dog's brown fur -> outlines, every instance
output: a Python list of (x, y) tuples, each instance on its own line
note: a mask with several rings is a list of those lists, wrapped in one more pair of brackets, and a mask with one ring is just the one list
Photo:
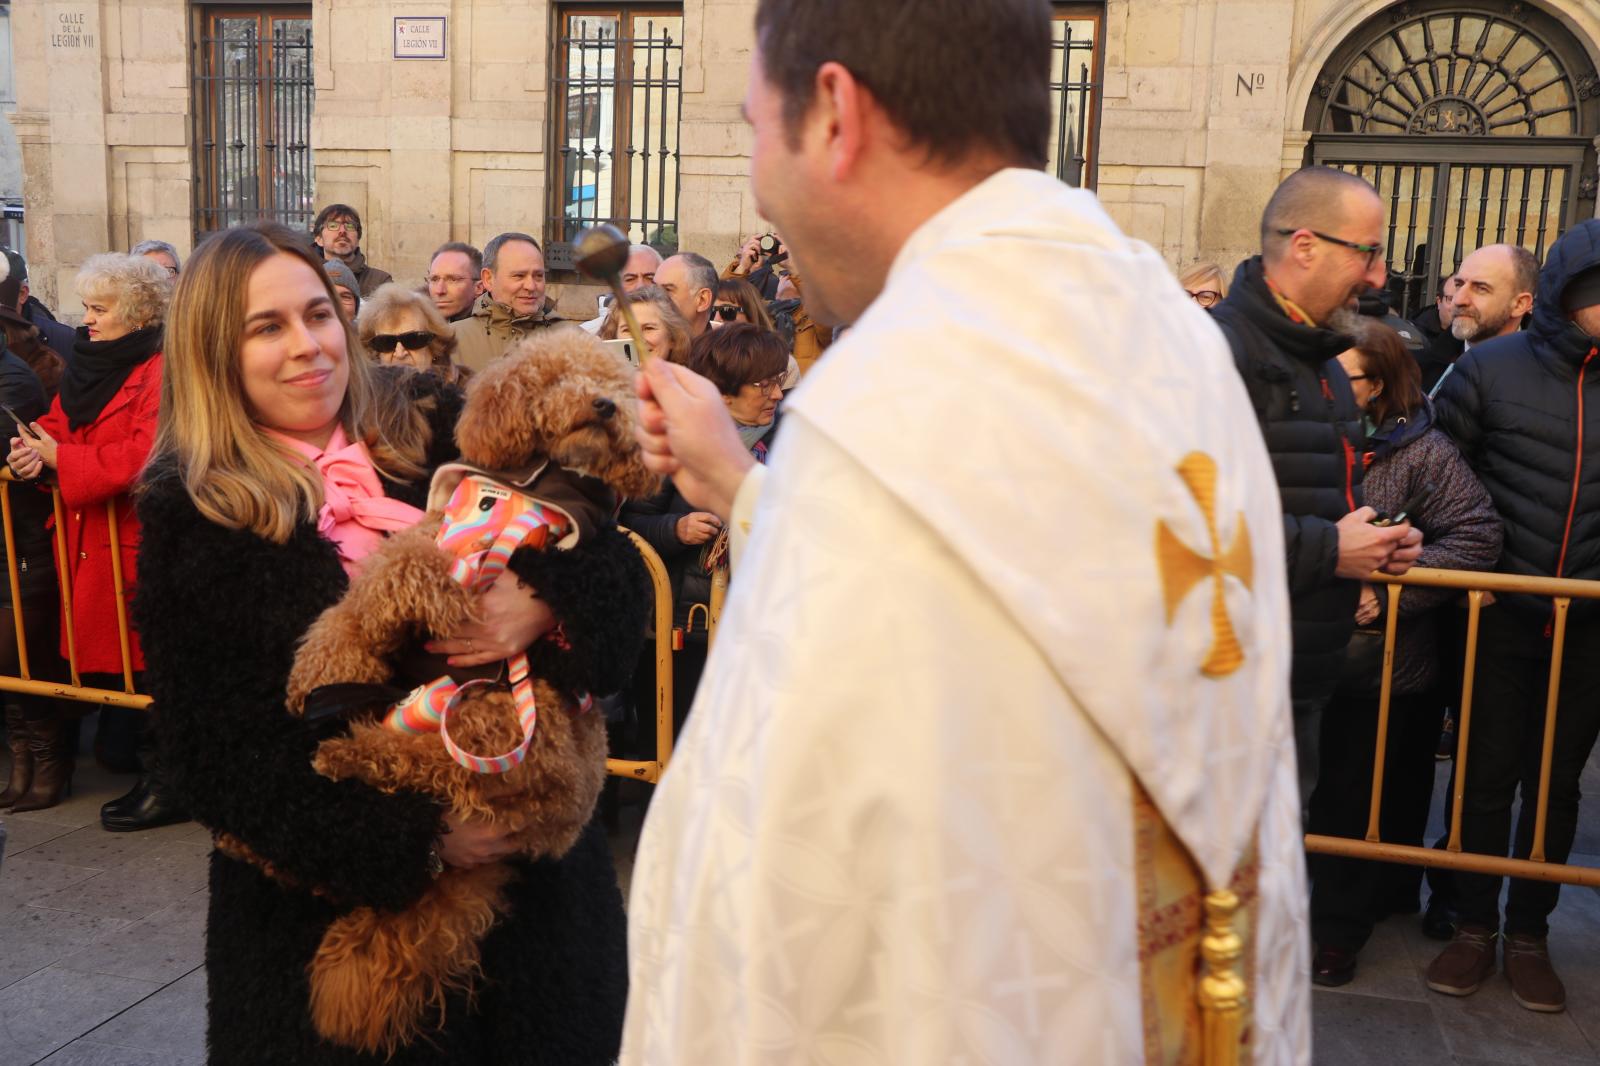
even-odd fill
[[(319, 1034), (338, 1044), (391, 1054), (418, 1034), (428, 1013), (438, 1016), (451, 989), (471, 991), (482, 939), (505, 908), (509, 867), (494, 864), (469, 870), (446, 870), (415, 905), (397, 914), (362, 907), (332, 922), (310, 967), (312, 1018)], [(538, 722), (524, 762), (506, 774), (476, 774), (455, 763), (436, 735), (401, 734), (369, 719), (320, 744), (313, 766), (330, 779), (353, 778), (387, 791), (410, 789), (439, 797), (452, 812), (509, 828), (525, 856), (561, 857), (573, 846), (591, 814), (605, 777), (606, 735), (600, 714), (580, 711), (570, 698), (535, 680)], [(517, 470), (545, 458), (569, 470), (603, 480), (621, 496), (653, 493), (658, 481), (644, 468), (633, 436), (635, 407), (631, 372), (611, 352), (577, 331), (555, 331), (527, 340), (473, 379), (456, 433), (463, 460), (488, 470)], [(310, 691), (337, 682), (384, 682), (394, 674), (390, 659), (423, 634), (449, 634), (474, 617), (474, 596), (449, 577), (449, 560), (433, 541), (443, 515), (431, 511), (419, 526), (392, 537), (366, 561), (342, 602), (328, 609), (306, 633), (288, 683), (289, 709), (300, 712)], [(451, 737), (468, 752), (496, 753), (516, 747), (522, 736), (509, 690), (468, 688), (449, 720)], [(617, 412), (608, 418), (597, 415), (596, 399), (612, 400)]]

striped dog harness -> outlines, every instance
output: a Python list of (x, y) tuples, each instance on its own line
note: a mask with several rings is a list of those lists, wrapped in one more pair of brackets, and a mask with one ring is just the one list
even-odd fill
[[(504, 572), (512, 554), (522, 546), (540, 549), (565, 537), (574, 525), (567, 514), (478, 473), (461, 478), (447, 505), (435, 543), (453, 558), (450, 577), (476, 594), (489, 588)], [(391, 707), (383, 722), (388, 728), (410, 734), (439, 733), (446, 750), (458, 764), (477, 773), (505, 773), (523, 762), (534, 737), (537, 714), (527, 655), (520, 652), (507, 660), (507, 674), (524, 739), (516, 748), (497, 756), (484, 756), (463, 750), (449, 735), (448, 720), (465, 692), (476, 685), (490, 685), (498, 682), (478, 678), (459, 684), (448, 674), (418, 688)]]

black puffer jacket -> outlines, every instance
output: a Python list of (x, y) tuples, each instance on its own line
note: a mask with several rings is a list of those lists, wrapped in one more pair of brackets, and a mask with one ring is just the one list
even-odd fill
[[(1575, 274), (1600, 265), (1600, 220), (1586, 220), (1574, 226), (1550, 249), (1541, 275), (1530, 329), (1476, 345), (1458, 361), (1436, 396), (1437, 424), (1450, 434), (1489, 492), (1506, 528), (1499, 570), (1510, 574), (1600, 579), (1600, 359), (1596, 355), (1597, 342), (1572, 323), (1561, 310), (1562, 294)], [(1532, 597), (1505, 596), (1500, 599), (1531, 618), (1549, 617), (1549, 601)], [(1572, 617), (1600, 617), (1596, 602), (1580, 600), (1573, 603)]]
[(1294, 323), (1280, 308), (1266, 284), (1259, 256), (1240, 263), (1228, 297), (1212, 311), (1227, 338), (1260, 422), (1282, 497), (1293, 632), (1292, 692), (1295, 699), (1314, 699), (1329, 695), (1338, 684), (1359, 595), (1359, 583), (1334, 576), (1338, 561), (1337, 521), (1359, 505), (1361, 469), (1356, 460), (1363, 438), (1359, 414), (1346, 376), (1335, 357), (1354, 342), (1333, 330)]

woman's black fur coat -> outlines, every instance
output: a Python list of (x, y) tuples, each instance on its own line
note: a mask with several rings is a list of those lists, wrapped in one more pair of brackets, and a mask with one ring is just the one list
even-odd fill
[[(209, 1061), (227, 1066), (377, 1063), (383, 1061), (320, 1041), (309, 1020), (306, 967), (331, 919), (353, 907), (404, 908), (428, 885), (427, 853), (441, 826), (441, 806), (418, 793), (383, 794), (354, 780), (330, 781), (310, 767), (316, 738), (285, 710), (285, 686), (298, 640), (322, 611), (341, 597), (348, 582), (332, 545), (304, 522), (283, 546), (212, 524), (199, 515), (170, 464), (149, 470), (137, 507), (144, 533), (134, 614), (148, 658), (147, 676), (172, 784), (201, 824), (236, 837), (310, 891), (290, 889), (246, 863), (212, 852), (206, 955), (209, 987)], [(625, 917), (607, 842), (596, 821), (562, 861), (521, 862), (510, 914), (485, 939), (476, 1003), (451, 999), (442, 1028), (396, 1053), (391, 1064), (606, 1064), (618, 1055), (626, 989)], [(643, 562), (624, 536), (612, 531), (571, 552), (517, 552), (510, 567), (544, 598), (564, 624), (570, 655), (543, 641), (533, 667), (556, 683), (604, 694), (623, 687), (645, 636), (648, 588)], [(433, 393), (435, 435), (429, 467), (454, 458), (453, 430), (460, 394), (418, 375), (412, 388)], [(390, 495), (422, 507), (427, 484), (388, 485)]]

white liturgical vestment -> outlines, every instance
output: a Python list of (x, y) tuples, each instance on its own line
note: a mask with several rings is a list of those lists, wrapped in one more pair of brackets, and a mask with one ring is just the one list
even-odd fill
[(643, 828), (630, 899), (631, 990), (622, 1056), (626, 1066), (905, 1066), (909, 1064), (1127, 1064), (1194, 1061), (1193, 948), (1175, 969), (1163, 962), (1199, 933), (1199, 894), (1173, 890), (1174, 871), (1205, 891), (1232, 887), (1249, 913), (1240, 970), (1250, 987), (1241, 1062), (1308, 1064), (1310, 1043), (1306, 894), (1288, 694), (1289, 622), (1278, 492), (1253, 414), (1223, 339), (1150, 248), (1121, 234), (1093, 197), (1031, 170), (996, 173), (925, 223), (900, 250), (882, 294), (793, 394), (763, 484), (747, 483), (735, 511), (754, 510), (694, 709)]

